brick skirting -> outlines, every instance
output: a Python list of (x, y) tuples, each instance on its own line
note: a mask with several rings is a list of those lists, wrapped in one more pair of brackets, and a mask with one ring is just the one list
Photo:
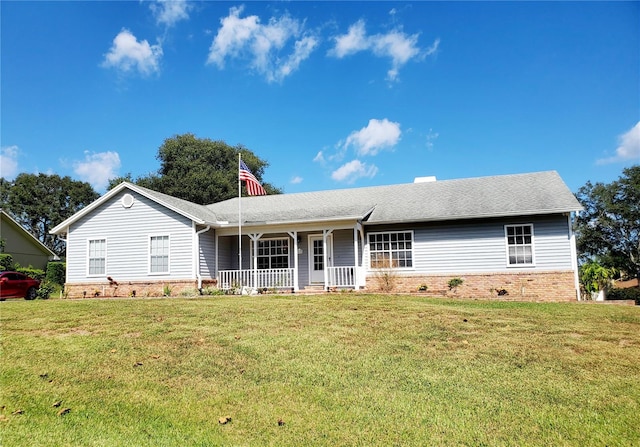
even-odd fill
[[(104, 282), (73, 284), (69, 283), (65, 284), (65, 296), (69, 298), (88, 298), (103, 297), (107, 298), (118, 297), (148, 297), (179, 296), (184, 293), (193, 292), (197, 292), (197, 281), (193, 280), (175, 280), (171, 281), (138, 281), (115, 283)], [(216, 287), (217, 280), (202, 280), (202, 288), (212, 287)]]
[[(552, 272), (508, 272), (454, 275), (397, 275), (392, 278), (393, 284), (393, 292), (408, 293), (417, 293), (421, 285), (427, 285), (427, 290), (423, 292), (427, 295), (467, 298), (486, 298), (500, 300), (535, 301), (577, 301), (577, 296), (574, 280), (574, 271), (554, 271)], [(372, 276), (367, 278), (366, 291), (376, 292), (381, 290), (381, 281), (379, 277)], [(463, 282), (456, 290), (450, 290), (447, 283), (454, 277), (462, 278)]]

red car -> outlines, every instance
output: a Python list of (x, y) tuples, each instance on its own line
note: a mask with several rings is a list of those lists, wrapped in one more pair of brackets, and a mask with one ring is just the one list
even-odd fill
[(38, 288), (40, 284), (40, 281), (18, 272), (4, 271), (0, 273), (0, 300), (4, 300), (7, 298), (24, 298), (28, 300), (32, 300), (36, 298)]

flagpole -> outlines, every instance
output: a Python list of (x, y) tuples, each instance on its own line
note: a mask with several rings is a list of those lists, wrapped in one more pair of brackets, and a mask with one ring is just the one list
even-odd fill
[(242, 270), (242, 245), (241, 241), (242, 235), (241, 229), (242, 225), (241, 214), (241, 197), (242, 199), (241, 188), (240, 172), (241, 162), (241, 155), (239, 152), (238, 157), (238, 171), (237, 169), (238, 175), (238, 214), (239, 218), (238, 223), (238, 238), (239, 254), (238, 252), (239, 260), (239, 278), (241, 283), (242, 274), (241, 272)]

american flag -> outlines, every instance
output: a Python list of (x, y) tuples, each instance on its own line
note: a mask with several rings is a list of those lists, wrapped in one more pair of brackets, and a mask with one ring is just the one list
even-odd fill
[(267, 194), (265, 190), (243, 161), (240, 159), (239, 179), (246, 182), (246, 186), (247, 192), (250, 196), (259, 195), (265, 195)]

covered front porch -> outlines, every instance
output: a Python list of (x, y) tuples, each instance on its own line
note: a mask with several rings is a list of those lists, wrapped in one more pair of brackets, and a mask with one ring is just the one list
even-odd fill
[(328, 228), (319, 229), (311, 228), (300, 231), (254, 232), (249, 230), (241, 235), (222, 232), (216, 235), (216, 242), (218, 262), (217, 279), (218, 287), (224, 290), (229, 290), (284, 291), (298, 292), (306, 290), (359, 289), (365, 286), (365, 271), (363, 265), (364, 234), (360, 223), (350, 228)]

